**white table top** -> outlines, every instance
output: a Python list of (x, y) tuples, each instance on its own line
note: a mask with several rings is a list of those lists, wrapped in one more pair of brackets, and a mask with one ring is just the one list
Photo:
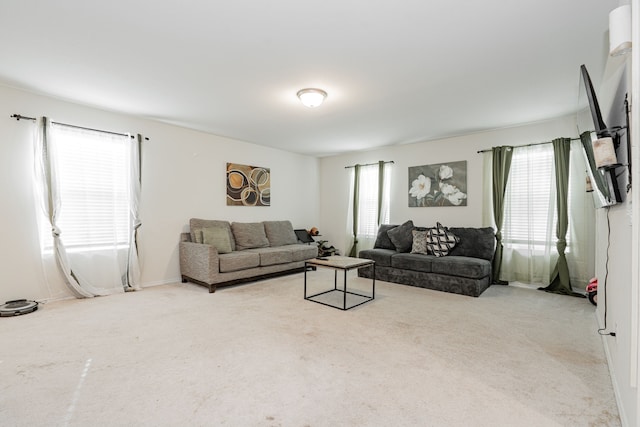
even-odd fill
[(330, 267), (334, 268), (343, 269), (350, 269), (375, 263), (375, 261), (368, 259), (351, 257), (341, 256), (327, 256), (325, 260), (320, 260), (316, 258), (307, 260), (306, 262), (313, 265)]

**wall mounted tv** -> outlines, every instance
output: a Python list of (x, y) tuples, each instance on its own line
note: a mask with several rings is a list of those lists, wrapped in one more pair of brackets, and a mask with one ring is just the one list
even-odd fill
[[(626, 194), (623, 190), (627, 184), (627, 175), (624, 170), (619, 167), (603, 168), (597, 168), (594, 153), (592, 142), (601, 138), (612, 137), (614, 144), (618, 163), (624, 163), (619, 160), (627, 158), (627, 149), (620, 150), (620, 131), (626, 129), (626, 123), (610, 123), (608, 127), (603, 117), (593, 84), (585, 65), (580, 66), (580, 90), (578, 114), (577, 118), (578, 130), (581, 135), (585, 135), (585, 132), (589, 132), (589, 137), (583, 137), (581, 142), (588, 167), (587, 173), (590, 179), (593, 190), (594, 205), (598, 208), (614, 205), (623, 201)], [(613, 115), (613, 120), (619, 122), (624, 120), (625, 115)]]

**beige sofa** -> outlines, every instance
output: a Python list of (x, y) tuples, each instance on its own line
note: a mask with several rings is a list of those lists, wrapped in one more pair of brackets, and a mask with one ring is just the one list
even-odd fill
[(303, 271), (305, 261), (318, 256), (317, 245), (300, 243), (296, 236), (290, 221), (267, 221), (251, 223), (243, 223), (192, 218), (189, 223), (190, 229), (189, 233), (182, 233), (179, 247), (180, 269), (183, 282), (192, 282), (208, 287), (210, 293), (214, 292), (217, 286), (233, 284), (260, 279), (277, 275)]

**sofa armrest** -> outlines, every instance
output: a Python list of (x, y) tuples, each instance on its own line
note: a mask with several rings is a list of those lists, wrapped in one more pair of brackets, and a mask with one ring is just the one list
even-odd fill
[(181, 275), (210, 285), (215, 282), (215, 278), (219, 273), (219, 256), (216, 247), (200, 243), (186, 242), (179, 242), (179, 254)]

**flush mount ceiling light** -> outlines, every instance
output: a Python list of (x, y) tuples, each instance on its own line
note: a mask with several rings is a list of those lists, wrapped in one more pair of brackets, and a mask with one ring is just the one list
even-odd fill
[(312, 108), (319, 106), (324, 100), (327, 96), (326, 92), (320, 89), (312, 88), (307, 88), (301, 90), (296, 93), (298, 97), (305, 106)]

